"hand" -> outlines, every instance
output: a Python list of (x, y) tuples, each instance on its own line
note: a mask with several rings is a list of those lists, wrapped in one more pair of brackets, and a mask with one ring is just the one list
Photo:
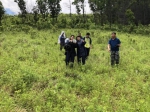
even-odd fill
[(76, 43), (76, 40), (73, 40), (73, 43)]
[(120, 47), (120, 44), (117, 44), (117, 47)]
[(70, 42), (73, 42), (71, 39)]
[(92, 45), (90, 45), (91, 50), (92, 49)]

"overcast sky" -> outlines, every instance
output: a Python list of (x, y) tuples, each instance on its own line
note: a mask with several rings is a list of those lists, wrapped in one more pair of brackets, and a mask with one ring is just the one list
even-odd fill
[[(14, 14), (18, 14), (19, 11), (20, 13), (18, 5), (13, 1), (15, 0), (1, 0), (3, 5), (5, 9), (12, 11)], [(69, 4), (69, 0), (61, 0), (61, 4), (60, 2), (62, 10), (61, 12), (64, 13), (69, 13), (70, 12), (68, 6), (67, 8), (68, 5), (66, 4)], [(26, 6), (28, 11), (30, 12), (32, 9), (34, 5), (35, 7), (35, 1), (37, 0), (25, 0), (27, 5), (28, 6)], [(85, 7), (86, 11), (85, 9), (85, 13), (90, 13), (91, 12), (89, 7), (88, 0), (85, 0), (85, 5), (86, 3)], [(72, 6), (72, 13), (75, 13), (76, 11), (75, 6)], [(73, 1), (75, 0), (70, 0)]]

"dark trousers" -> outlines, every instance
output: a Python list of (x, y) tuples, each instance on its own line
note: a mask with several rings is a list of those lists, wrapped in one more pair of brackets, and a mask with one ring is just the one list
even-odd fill
[(86, 48), (86, 59), (88, 57), (90, 52), (90, 48)]
[(85, 65), (85, 62), (86, 56), (78, 56), (77, 59), (79, 65), (81, 62), (82, 59), (82, 65)]
[(120, 60), (119, 51), (111, 51), (111, 65), (118, 64), (119, 64), (119, 58)]
[[(69, 65), (69, 62), (72, 62), (72, 64), (74, 63), (75, 55), (71, 54), (66, 52), (66, 65)], [(74, 65), (72, 65), (72, 66), (73, 66)]]
[(62, 52), (63, 47), (64, 49), (64, 44), (60, 44), (60, 49)]

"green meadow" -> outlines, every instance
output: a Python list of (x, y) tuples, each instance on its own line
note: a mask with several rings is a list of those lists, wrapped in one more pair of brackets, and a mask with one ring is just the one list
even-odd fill
[[(0, 112), (149, 112), (150, 110), (150, 40), (149, 36), (144, 36), (140, 35), (117, 32), (117, 36), (122, 42), (120, 50), (120, 66), (112, 68), (110, 65), (110, 54), (107, 50), (107, 44), (110, 37), (111, 31), (97, 30), (84, 30), (80, 30), (83, 36), (88, 32), (90, 32), (93, 43), (90, 56), (86, 63), (84, 66), (78, 65), (76, 59), (75, 62), (74, 69), (66, 68), (64, 60), (65, 59), (64, 50), (59, 52), (59, 46), (57, 43), (58, 37), (62, 30), (58, 30), (54, 31), (50, 30), (46, 30), (40, 31), (36, 30), (27, 32), (1, 32), (0, 35)], [(68, 38), (71, 34), (78, 35), (78, 29), (63, 29), (66, 33)]]

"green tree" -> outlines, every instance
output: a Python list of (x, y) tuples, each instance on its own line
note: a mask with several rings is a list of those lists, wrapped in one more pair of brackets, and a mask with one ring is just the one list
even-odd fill
[(34, 20), (36, 24), (37, 22), (39, 18), (38, 19), (38, 14), (39, 10), (37, 6), (34, 6), (32, 10), (34, 14)]
[(84, 24), (86, 22), (85, 19), (85, 0), (74, 0), (73, 4), (76, 5), (77, 14), (79, 15), (82, 9), (83, 20)]
[(47, 0), (38, 0), (36, 1), (37, 5), (37, 6), (39, 10), (40, 15), (41, 14), (43, 19), (46, 19), (48, 15), (48, 7)]
[(0, 2), (0, 24), (1, 26), (1, 21), (4, 14), (5, 13), (4, 8), (1, 1)]
[(135, 16), (135, 21), (137, 25), (139, 22), (144, 25), (150, 24), (150, 0), (136, 0), (136, 2), (132, 5), (131, 9), (133, 12)]
[(18, 5), (20, 9), (21, 13), (22, 18), (23, 17), (26, 17), (27, 12), (26, 9), (26, 2), (23, 0), (14, 0)]
[(50, 15), (53, 19), (53, 21), (55, 17), (57, 21), (57, 18), (61, 10), (60, 3), (61, 0), (48, 0), (48, 4)]
[(106, 7), (105, 4), (106, 4), (105, 1), (107, 0), (89, 0), (90, 7), (93, 13), (94, 17), (95, 24), (101, 23), (102, 26), (104, 22), (104, 18), (105, 8)]
[(131, 9), (127, 9), (125, 14), (127, 18), (128, 22), (128, 24), (132, 24), (134, 20), (135, 19), (134, 14)]

